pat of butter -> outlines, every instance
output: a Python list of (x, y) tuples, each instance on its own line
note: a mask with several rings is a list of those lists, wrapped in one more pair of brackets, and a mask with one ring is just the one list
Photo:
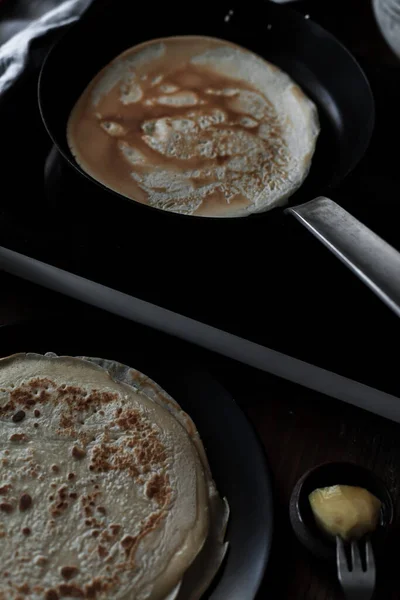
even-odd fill
[(339, 536), (345, 540), (356, 539), (375, 530), (378, 525), (381, 506), (381, 501), (364, 488), (345, 485), (336, 485), (328, 487), (316, 489), (309, 496), (309, 501), (317, 524), (327, 534), (334, 537)]

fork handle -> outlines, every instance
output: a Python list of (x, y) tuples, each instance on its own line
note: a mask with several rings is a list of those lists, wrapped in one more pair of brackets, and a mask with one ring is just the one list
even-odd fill
[(303, 225), (351, 270), (398, 316), (400, 316), (400, 253), (354, 217), (333, 201), (326, 197), (319, 197), (304, 204), (286, 209), (286, 212), (292, 214)]

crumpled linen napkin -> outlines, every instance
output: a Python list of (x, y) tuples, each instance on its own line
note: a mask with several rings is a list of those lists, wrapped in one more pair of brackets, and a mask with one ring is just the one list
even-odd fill
[(36, 0), (0, 0), (0, 95), (10, 88), (21, 76), (28, 64), (32, 46), (35, 41), (50, 32), (69, 25), (79, 18), (93, 0)]

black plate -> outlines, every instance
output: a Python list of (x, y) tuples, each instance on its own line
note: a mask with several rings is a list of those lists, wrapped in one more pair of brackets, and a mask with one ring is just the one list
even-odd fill
[(171, 394), (192, 417), (201, 435), (219, 492), (229, 500), (231, 515), (227, 535), (230, 547), (226, 561), (216, 580), (203, 600), (252, 600), (256, 596), (269, 557), (272, 535), (273, 519), (271, 487), (264, 453), (255, 433), (243, 413), (226, 390), (205, 370), (189, 357), (186, 348), (184, 354), (181, 345), (174, 340), (120, 320), (108, 319), (103, 321), (75, 322), (61, 321), (24, 323), (0, 328), (0, 356), (27, 351), (42, 353), (50, 351), (60, 354), (96, 356), (120, 361), (143, 372), (152, 378)]

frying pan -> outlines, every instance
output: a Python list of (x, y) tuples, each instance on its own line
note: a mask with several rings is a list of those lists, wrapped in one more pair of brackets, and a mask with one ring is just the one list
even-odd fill
[(92, 4), (78, 23), (69, 29), (50, 51), (42, 67), (38, 90), (40, 111), (45, 125), (59, 155), (78, 177), (81, 192), (79, 214), (92, 195), (96, 198), (91, 211), (120, 214), (132, 222), (155, 228), (160, 232), (185, 231), (186, 241), (196, 235), (218, 238), (228, 235), (236, 238), (243, 231), (267, 232), (276, 228), (276, 214), (282, 214), (282, 208), (243, 218), (219, 218), (191, 217), (163, 211), (132, 201), (110, 190), (86, 174), (74, 160), (66, 141), (66, 125), (72, 107), (88, 83), (101, 68), (125, 49), (148, 39), (177, 35), (205, 35), (226, 39), (252, 50), (286, 71), (317, 104), (321, 125), (321, 131), (310, 172), (302, 187), (291, 197), (285, 212), (294, 216), (318, 238), (400, 316), (400, 254), (325, 195), (339, 184), (361, 159), (368, 147), (374, 124), (374, 101), (368, 81), (355, 59), (334, 37), (315, 23), (295, 11), (274, 3), (249, 1), (245, 3), (205, 0), (190, 9), (181, 9), (177, 3), (164, 3), (158, 6), (148, 2), (139, 4), (118, 0), (111, 2), (100, 0)]

